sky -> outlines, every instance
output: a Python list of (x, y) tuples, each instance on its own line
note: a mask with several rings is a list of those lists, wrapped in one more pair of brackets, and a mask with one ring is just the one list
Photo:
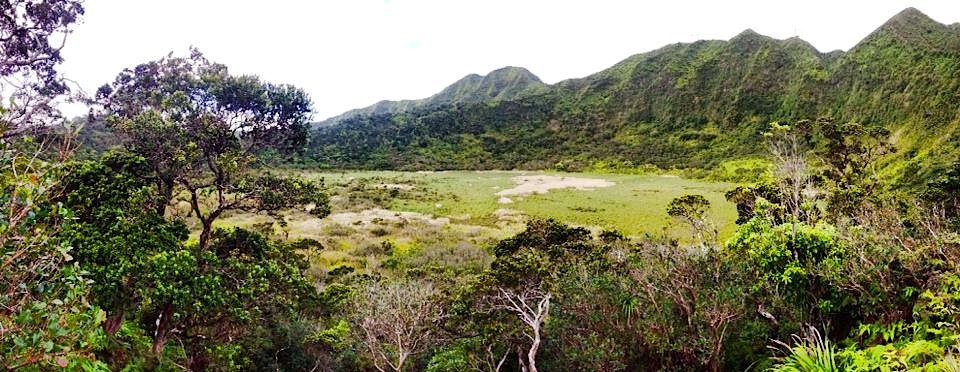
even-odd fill
[[(319, 120), (384, 100), (426, 98), (470, 73), (483, 74), (504, 66), (524, 66), (547, 83), (586, 76), (606, 68), (634, 54), (645, 52), (673, 43), (709, 39), (729, 39), (747, 28), (778, 39), (799, 36), (821, 51), (847, 50), (899, 11), (913, 6), (939, 22), (948, 24), (960, 21), (960, 0), (791, 1), (717, 1), (669, 0), (665, 1), (563, 0), (286, 0), (258, 1), (236, 0), (87, 0), (84, 19), (67, 41), (61, 71), (90, 95), (124, 69), (170, 54), (186, 56), (190, 46), (199, 48), (209, 59), (227, 65), (233, 74), (254, 74), (269, 82), (292, 84), (304, 89), (314, 101), (314, 119)], [(63, 108), (69, 116), (85, 113), (83, 107), (72, 106)]]

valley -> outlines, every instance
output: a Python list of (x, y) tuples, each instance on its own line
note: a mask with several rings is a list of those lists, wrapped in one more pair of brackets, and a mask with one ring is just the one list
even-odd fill
[(318, 269), (359, 261), (370, 248), (393, 243), (413, 254), (426, 254), (443, 246), (470, 247), (480, 254), (497, 241), (521, 232), (530, 219), (551, 219), (599, 233), (605, 230), (615, 230), (632, 237), (658, 236), (689, 242), (690, 238), (687, 228), (676, 223), (666, 213), (668, 202), (682, 195), (694, 193), (705, 195), (712, 205), (708, 217), (718, 230), (721, 240), (729, 237), (735, 230), (736, 211), (733, 204), (724, 198), (724, 193), (735, 185), (727, 183), (690, 180), (670, 175), (637, 175), (570, 173), (523, 171), (448, 171), (426, 172), (374, 171), (323, 172), (289, 171), (300, 177), (323, 182), (330, 191), (331, 215), (321, 219), (302, 211), (291, 210), (284, 213), (285, 227), (263, 214), (232, 213), (215, 223), (220, 228), (266, 229), (270, 235), (291, 239), (315, 239), (328, 250), (317, 257)]
[[(508, 371), (960, 371), (960, 23), (942, 24), (911, 6), (894, 15), (847, 50), (822, 51), (798, 37), (772, 38), (748, 29), (728, 39), (674, 43), (628, 57), (610, 67), (582, 77), (546, 83), (525, 67), (510, 66), (468, 75), (425, 99), (385, 100), (317, 122), (322, 101), (301, 86), (316, 74), (353, 79), (325, 97), (338, 99), (401, 81), (372, 72), (407, 65), (407, 58), (444, 44), (438, 57), (523, 39), (516, 56), (543, 46), (524, 40), (525, 29), (495, 35), (490, 27), (459, 27), (473, 18), (460, 7), (425, 6), (401, 17), (387, 11), (411, 6), (406, 2), (356, 2), (406, 23), (411, 15), (448, 11), (447, 17), (426, 17), (422, 37), (442, 28), (457, 41), (439, 45), (394, 36), (407, 30), (366, 11), (336, 12), (327, 21), (346, 19), (351, 27), (337, 27), (331, 54), (316, 59), (253, 48), (258, 40), (323, 42), (305, 34), (267, 25), (262, 6), (230, 5), (256, 13), (242, 25), (254, 35), (213, 35), (269, 59), (264, 77), (292, 76), (289, 82), (273, 82), (212, 60), (197, 48), (115, 70), (114, 78), (89, 93), (58, 70), (63, 35), (71, 35), (90, 3), (76, 0), (6, 2), (0, 16), (0, 93), (0, 175), (0, 367), (21, 371)], [(552, 20), (541, 35), (586, 57), (589, 48), (557, 36), (559, 31), (591, 32), (576, 19)], [(203, 24), (224, 18), (222, 6), (192, 6), (177, 13), (202, 15)], [(327, 2), (297, 2), (267, 7), (292, 15)], [(86, 115), (68, 120), (55, 104), (62, 101), (85, 105)], [(850, 33), (845, 24), (823, 23), (824, 8), (804, 3), (816, 15), (815, 24)], [(346, 47), (357, 45), (372, 53), (384, 45), (389, 58), (363, 58)], [(351, 34), (358, 25), (387, 44), (369, 44)], [(722, 9), (751, 15), (753, 5), (724, 3)], [(460, 36), (482, 31), (485, 43), (465, 43)], [(598, 47), (616, 35), (593, 34), (588, 43)], [(457, 19), (457, 27), (436, 28), (440, 19)], [(427, 70), (439, 70), (443, 61), (430, 57)], [(522, 14), (526, 26), (543, 15)], [(109, 9), (94, 22), (113, 22)], [(89, 50), (99, 63), (115, 62)]]

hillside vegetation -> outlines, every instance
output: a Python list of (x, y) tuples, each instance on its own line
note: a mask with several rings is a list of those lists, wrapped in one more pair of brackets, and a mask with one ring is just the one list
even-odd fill
[[(428, 100), (380, 104), (319, 125), (309, 123), (313, 103), (303, 89), (234, 73), (195, 50), (130, 66), (87, 98), (92, 120), (82, 130), (63, 120), (51, 102), (66, 99), (71, 85), (55, 70), (61, 59), (56, 38), (70, 33), (85, 11), (81, 0), (27, 0), (0, 6), (0, 92), (10, 93), (0, 107), (0, 368), (19, 371), (650, 371), (959, 371), (960, 346), (960, 163), (957, 159), (957, 26), (943, 26), (908, 8), (848, 52), (820, 53), (799, 39), (775, 40), (747, 31), (730, 40), (679, 44), (636, 56), (591, 77), (546, 86), (524, 69), (510, 68), (467, 78)], [(272, 166), (297, 158), (329, 165), (390, 168), (593, 168), (593, 174), (538, 171), (455, 172), (331, 171), (276, 169)], [(737, 183), (689, 180), (670, 175), (613, 174), (656, 170), (653, 166), (712, 170)]]
[(584, 78), (545, 85), (524, 69), (512, 68), (494, 71), (485, 77), (470, 75), (434, 96), (420, 101), (384, 102), (320, 122), (306, 155), (306, 161), (334, 167), (404, 169), (543, 169), (559, 165), (562, 169), (587, 169), (598, 161), (636, 166), (652, 164), (662, 168), (711, 168), (725, 160), (759, 154), (761, 134), (769, 122), (824, 117), (888, 127), (899, 152), (889, 161), (898, 164), (896, 177), (908, 165), (911, 173), (936, 170), (944, 162), (956, 158), (960, 105), (960, 34), (956, 26), (942, 25), (910, 7), (879, 27), (849, 51), (821, 52), (799, 38), (776, 40), (748, 30), (727, 41), (713, 40), (674, 44), (628, 58), (612, 67)]

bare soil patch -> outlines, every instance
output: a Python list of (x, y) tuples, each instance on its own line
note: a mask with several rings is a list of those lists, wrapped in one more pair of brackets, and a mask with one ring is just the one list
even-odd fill
[(534, 175), (530, 176), (519, 176), (512, 178), (517, 185), (512, 188), (499, 191), (495, 194), (502, 197), (536, 194), (543, 194), (552, 189), (556, 189), (573, 188), (579, 190), (588, 190), (605, 187), (610, 187), (616, 185), (612, 182), (603, 179), (570, 177), (547, 175)]
[(346, 212), (330, 214), (326, 219), (329, 221), (342, 224), (361, 225), (372, 224), (375, 220), (388, 221), (398, 221), (402, 219), (411, 220), (422, 220), (427, 223), (433, 225), (445, 225), (450, 223), (450, 219), (445, 217), (434, 218), (432, 216), (415, 212), (394, 211), (378, 208), (374, 208), (356, 212)]

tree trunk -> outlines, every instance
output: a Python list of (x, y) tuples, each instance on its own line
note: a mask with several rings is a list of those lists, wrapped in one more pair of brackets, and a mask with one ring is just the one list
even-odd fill
[(397, 366), (395, 370), (398, 372), (402, 372), (402, 369), (404, 364), (407, 357), (407, 353), (401, 351), (397, 362)]
[(162, 179), (156, 183), (158, 183), (160, 196), (157, 201), (155, 206), (155, 210), (158, 215), (162, 217), (166, 217), (165, 214), (167, 205), (169, 204), (173, 197), (174, 182), (171, 180)]
[(210, 361), (205, 352), (202, 348), (194, 346), (191, 350), (188, 359), (188, 366), (187, 366), (190, 371), (205, 371), (208, 369)]
[(105, 320), (103, 324), (103, 328), (106, 334), (110, 336), (115, 335), (121, 325), (123, 320), (124, 314), (123, 310), (118, 310), (115, 314), (111, 315)]
[(201, 250), (205, 250), (208, 248), (209, 244), (210, 237), (212, 233), (212, 227), (213, 217), (208, 219), (201, 219), (202, 226), (202, 230), (199, 239), (199, 246)]
[(528, 368), (529, 372), (537, 372), (536, 361), (536, 355), (538, 351), (541, 342), (540, 329), (539, 327), (534, 327), (533, 331), (534, 335), (533, 341), (527, 354), (528, 364)]
[(169, 303), (164, 305), (156, 321), (156, 327), (154, 335), (154, 342), (152, 346), (151, 351), (156, 354), (162, 353), (169, 336), (168, 332), (169, 330), (169, 325), (172, 320), (173, 310), (173, 305)]
[(527, 365), (527, 364), (524, 358), (524, 354), (522, 348), (518, 345), (516, 350), (518, 358), (518, 363), (520, 367), (522, 372), (529, 372)]

